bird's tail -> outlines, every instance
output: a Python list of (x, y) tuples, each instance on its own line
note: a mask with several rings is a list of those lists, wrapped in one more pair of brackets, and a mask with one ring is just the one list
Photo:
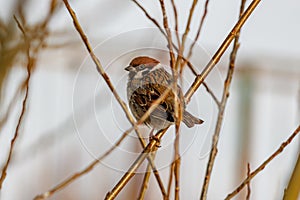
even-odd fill
[(188, 112), (186, 111), (184, 111), (183, 116), (183, 120), (182, 120), (188, 128), (190, 128), (194, 126), (196, 124), (202, 124), (204, 121), (194, 116)]

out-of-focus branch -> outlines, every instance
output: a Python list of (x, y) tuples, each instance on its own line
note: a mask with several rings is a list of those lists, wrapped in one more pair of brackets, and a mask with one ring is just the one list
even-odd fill
[[(239, 47), (239, 41), (240, 31), (237, 31), (232, 51), (230, 55), (230, 61), (226, 79), (224, 83), (224, 87), (222, 97), (220, 104), (218, 108), (218, 116), (215, 128), (215, 131), (212, 140), (212, 145), (209, 157), (209, 160), (207, 164), (205, 176), (202, 188), (200, 199), (206, 200), (207, 198), (207, 194), (211, 176), (215, 160), (218, 150), (217, 148), (222, 124), (223, 122), (223, 118), (227, 102), (229, 95), (229, 91), (235, 66), (236, 55)], [(241, 0), (241, 4), (239, 17), (240, 19), (244, 10), (245, 0)]]
[(70, 184), (77, 179), (91, 171), (98, 163), (106, 157), (120, 145), (122, 141), (126, 138), (127, 134), (125, 133), (124, 133), (113, 146), (102, 155), (93, 161), (82, 170), (74, 174), (61, 182), (46, 192), (42, 194), (38, 195), (33, 199), (36, 200), (43, 200), (52, 196), (53, 194), (69, 185)]
[(300, 154), (298, 154), (298, 158), (296, 163), (292, 174), (291, 175), (290, 180), (286, 189), (284, 193), (284, 195), (283, 200), (294, 200), (299, 199), (300, 195)]
[[(25, 80), (24, 88), (22, 87), (25, 93), (22, 103), (22, 107), (21, 111), (15, 130), (13, 138), (12, 138), (9, 150), (8, 157), (3, 167), (0, 179), (0, 190), (7, 175), (7, 170), (9, 166), (14, 148), (19, 135), (20, 128), (23, 122), (26, 110), (26, 106), (28, 103), (28, 96), (30, 87), (30, 83), (31, 75), (34, 70), (36, 66), (37, 55), (42, 48), (47, 35), (42, 33), (46, 33), (48, 23), (54, 14), (56, 6), (56, 0), (51, 0), (51, 4), (46, 17), (42, 22), (38, 24), (39, 29), (42, 34), (38, 37), (33, 37), (27, 34), (34, 32), (31, 30), (27, 31), (23, 25), (26, 22), (23, 18), (22, 7), (19, 8), (19, 13), (21, 17), (23, 24), (15, 17), (14, 18), (20, 31), (21, 31), (24, 38), (25, 48), (25, 52), (27, 60), (27, 67), (26, 65), (27, 72), (27, 76)], [(19, 4), (20, 7), (23, 4)]]
[(257, 168), (252, 172), (250, 174), (238, 187), (225, 198), (227, 200), (231, 199), (237, 194), (253, 179), (259, 172), (263, 171), (264, 168), (276, 157), (288, 146), (299, 133), (300, 131), (300, 125), (298, 125), (298, 126), (295, 130), (286, 141), (282, 143), (278, 149), (269, 157)]
[(29, 84), (31, 76), (31, 71), (36, 62), (34, 58), (30, 56), (30, 41), (29, 41), (23, 28), (17, 19), (16, 17), (15, 19), (19, 28), (23, 34), (26, 45), (27, 66), (27, 76), (25, 80), (25, 94), (22, 103), (22, 107), (20, 115), (18, 119), (17, 125), (15, 129), (14, 135), (11, 141), (10, 147), (7, 160), (2, 170), (1, 176), (0, 179), (0, 191), (1, 189), (4, 181), (7, 175), (7, 169), (10, 163), (15, 144), (19, 135), (19, 130), (22, 123), (24, 119), (24, 114), (25, 114), (28, 97), (29, 89)]

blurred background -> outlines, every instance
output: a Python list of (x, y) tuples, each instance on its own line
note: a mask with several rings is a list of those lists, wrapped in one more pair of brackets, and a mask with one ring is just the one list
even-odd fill
[[(18, 28), (13, 16), (19, 19), (32, 41), (32, 54), (36, 56), (36, 64), (31, 73), (27, 105), (6, 177), (0, 192), (0, 200), (32, 199), (37, 195), (50, 189), (66, 178), (82, 169), (110, 148), (130, 125), (125, 115), (91, 61), (66, 9), (61, 3), (46, 21), (51, 1), (2, 1), (0, 3), (0, 36), (1, 41), (0, 92), (0, 170), (4, 166), (9, 152), (10, 142), (13, 137), (21, 111), (25, 92), (24, 81), (27, 75), (26, 69), (27, 61), (24, 52), (25, 47), (22, 33)], [(295, 0), (281, 1), (275, 0), (261, 2), (242, 29), (230, 96), (226, 109), (218, 147), (218, 152), (208, 193), (208, 199), (224, 199), (246, 176), (248, 162), (251, 169), (255, 169), (284, 142), (300, 123), (300, 29), (298, 25), (300, 2)], [(127, 103), (126, 92), (127, 73), (123, 70), (134, 56), (145, 55), (154, 57), (168, 65), (167, 41), (140, 9), (131, 1), (85, 0), (87, 1), (70, 1), (90, 42), (121, 98)], [(181, 163), (181, 199), (199, 199), (217, 116), (217, 107), (205, 89), (201, 86), (186, 109), (205, 120), (204, 125), (190, 129), (182, 126), (180, 139)], [(55, 194), (48, 199), (103, 199), (126, 171), (142, 149), (134, 133), (131, 133), (120, 146), (89, 173)], [(197, 73), (201, 71), (237, 21), (240, 4), (238, 0), (217, 1), (211, 0), (208, 6), (208, 13), (198, 42), (195, 48), (191, 61), (196, 67)], [(287, 186), (299, 155), (299, 136), (251, 182), (251, 199), (282, 199), (284, 190)], [(156, 163), (165, 184), (167, 186), (170, 164), (173, 158), (174, 129), (171, 128), (164, 137), (157, 154)], [(215, 69), (211, 72), (206, 81), (208, 85), (220, 100), (229, 60), (231, 45)], [(147, 165), (142, 165), (137, 174), (116, 199), (136, 199), (143, 177)], [(175, 1), (178, 9), (179, 33), (183, 32), (192, 1)], [(187, 47), (191, 44), (196, 33), (203, 11), (205, 1), (199, 1), (193, 19)], [(158, 1), (139, 1), (154, 18), (162, 25), (162, 17)], [(145, 199), (161, 199), (161, 193), (153, 175)], [(187, 89), (194, 79), (192, 73), (186, 68), (182, 89)], [(173, 13), (170, 1), (166, 1), (170, 25), (174, 27)], [(141, 126), (142, 134), (147, 138), (150, 130), (146, 127)], [(246, 192), (242, 191), (235, 199), (245, 199)], [(40, 45), (36, 54), (33, 48)]]

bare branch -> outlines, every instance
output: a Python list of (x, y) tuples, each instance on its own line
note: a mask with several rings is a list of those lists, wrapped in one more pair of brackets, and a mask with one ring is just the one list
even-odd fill
[(168, 45), (170, 57), (170, 66), (172, 70), (174, 67), (175, 62), (175, 58), (173, 50), (173, 42), (171, 33), (168, 23), (168, 19), (165, 7), (164, 0), (159, 0), (161, 8), (163, 18), (163, 22), (164, 28), (166, 32), (167, 36)]
[[(246, 200), (249, 200), (250, 198), (251, 193), (250, 180), (247, 184), (247, 193)], [(249, 162), (247, 165), (247, 176), (250, 176), (251, 171)]]
[[(144, 177), (140, 192), (138, 199), (139, 200), (143, 200), (145, 197), (146, 190), (148, 189), (149, 180), (150, 180), (151, 171), (151, 167), (150, 163), (148, 163), (146, 171), (144, 175)], [(152, 159), (155, 160), (155, 158), (156, 152), (152, 152), (151, 155)]]
[(92, 170), (98, 163), (110, 154), (113, 150), (120, 145), (122, 141), (126, 138), (127, 134), (125, 133), (124, 133), (113, 146), (102, 155), (100, 156), (92, 162), (86, 167), (82, 170), (74, 174), (61, 182), (46, 192), (42, 193), (44, 194), (37, 195), (34, 199), (35, 200), (43, 200), (50, 197), (55, 193), (60, 190), (61, 190), (82, 176), (86, 174)]
[(178, 47), (180, 47), (181, 44), (179, 36), (178, 23), (178, 17), (176, 5), (174, 0), (171, 0), (171, 2), (173, 10), (174, 15), (175, 27), (175, 31), (177, 42)]
[(30, 80), (31, 76), (31, 70), (33, 66), (36, 62), (35, 61), (30, 55), (30, 45), (23, 28), (22, 27), (20, 23), (15, 16), (16, 24), (17, 22), (18, 26), (22, 33), (23, 33), (26, 45), (27, 65), (27, 76), (25, 80), (25, 95), (23, 99), (22, 105), (22, 109), (20, 115), (18, 119), (17, 125), (15, 129), (14, 136), (11, 141), (8, 157), (6, 162), (2, 170), (1, 176), (0, 179), (0, 191), (7, 174), (7, 169), (10, 163), (15, 144), (19, 135), (19, 130), (22, 123), (23, 122), (26, 109), (27, 101), (28, 101), (29, 85)]
[[(200, 22), (197, 32), (197, 33), (189, 50), (188, 57), (187, 55), (187, 60), (189, 60), (192, 55), (192, 52), (195, 45), (200, 37), (200, 34), (205, 20), (207, 13), (209, 0), (206, 0), (205, 5), (204, 11), (201, 19)], [(183, 65), (187, 64), (184, 61)]]
[(288, 139), (280, 145), (280, 147), (269, 157), (257, 168), (248, 176), (247, 177), (238, 187), (225, 198), (227, 200), (231, 199), (237, 194), (260, 172), (276, 157), (287, 147), (298, 134), (300, 131), (300, 125), (298, 125), (298, 126)]

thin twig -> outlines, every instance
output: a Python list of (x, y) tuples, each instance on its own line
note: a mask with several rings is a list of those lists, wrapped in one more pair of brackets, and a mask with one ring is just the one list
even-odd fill
[[(240, 31), (237, 31), (232, 51), (230, 55), (230, 61), (226, 79), (224, 83), (224, 85), (222, 97), (220, 104), (218, 108), (218, 118), (216, 123), (215, 130), (212, 140), (212, 145), (209, 158), (207, 165), (205, 177), (202, 188), (200, 199), (202, 200), (206, 200), (207, 198), (207, 193), (214, 164), (215, 160), (218, 150), (217, 148), (222, 124), (223, 122), (223, 118), (225, 109), (229, 95), (229, 91), (235, 66), (235, 62), (237, 51), (239, 47), (239, 41)], [(245, 0), (242, 0), (241, 3), (239, 18), (241, 18), (244, 8)]]
[(280, 145), (280, 147), (269, 157), (257, 168), (252, 172), (250, 174), (238, 187), (225, 198), (227, 200), (231, 199), (243, 189), (256, 175), (260, 172), (276, 157), (288, 146), (299, 133), (300, 131), (300, 125), (298, 125), (298, 126), (288, 139)]
[[(247, 191), (246, 200), (249, 200), (250, 198), (251, 193), (250, 180), (247, 184)], [(247, 177), (250, 176), (251, 171), (249, 162), (247, 165)]]
[[(183, 52), (185, 48), (185, 43), (188, 35), (190, 31), (190, 26), (192, 19), (195, 8), (198, 2), (198, 0), (193, 0), (193, 2), (189, 12), (189, 16), (188, 17), (184, 34), (182, 36), (181, 41), (181, 45), (179, 47), (178, 55), (178, 59), (176, 61), (176, 70), (181, 60), (182, 55), (183, 57)], [(182, 73), (183, 69), (183, 65), (181, 65), (180, 68), (180, 74)], [(187, 60), (189, 60), (188, 58)]]
[[(172, 70), (172, 74), (173, 78), (172, 87), (175, 92), (177, 92), (177, 85), (178, 73), (177, 68), (180, 56), (182, 54), (181, 51), (183, 43), (183, 41), (177, 45), (179, 45), (179, 50), (177, 55), (176, 64), (175, 63), (175, 57), (173, 51), (173, 42), (172, 37), (168, 23), (168, 20), (166, 11), (164, 3), (164, 0), (159, 0), (163, 17), (163, 23), (165, 30), (167, 34), (167, 38), (169, 50), (170, 58), (170, 66)], [(179, 100), (177, 95), (175, 95), (175, 101), (174, 99), (175, 105), (175, 132), (176, 136), (174, 144), (175, 151), (174, 155), (175, 169), (174, 167), (175, 181), (175, 200), (179, 200), (179, 180), (180, 166), (179, 145), (179, 132), (180, 124), (182, 117), (182, 112), (179, 112), (181, 109), (182, 104), (180, 104)]]
[(214, 93), (208, 86), (206, 82), (204, 82), (202, 83), (206, 90), (211, 96), (214, 101), (217, 105), (219, 108), (220, 106), (220, 102), (217, 97), (216, 97)]
[(132, 0), (145, 14), (148, 19), (150, 19), (150, 21), (152, 21), (160, 31), (162, 34), (166, 36), (166, 34), (163, 29), (159, 24), (156, 19), (155, 19), (152, 17), (151, 16), (142, 5), (135, 0)]
[(175, 166), (175, 164), (176, 163), (172, 162), (170, 168), (169, 179), (167, 191), (167, 198), (168, 200), (170, 195), (172, 183), (173, 178), (173, 174)]
[(52, 196), (53, 194), (67, 186), (80, 177), (86, 174), (92, 170), (98, 163), (106, 157), (113, 151), (114, 151), (116, 147), (118, 147), (121, 143), (126, 137), (127, 136), (125, 132), (112, 147), (103, 154), (93, 161), (82, 170), (75, 173), (71, 176), (61, 182), (46, 192), (42, 194), (38, 195), (33, 199), (36, 200), (43, 200)]
[(179, 124), (177, 125), (176, 123), (176, 135), (174, 145), (174, 151), (175, 149), (174, 158), (174, 168), (175, 186), (175, 200), (179, 200), (180, 184), (180, 166), (181, 162), (179, 150)]
[[(203, 14), (201, 19), (200, 22), (197, 32), (197, 33), (190, 48), (188, 53), (187, 60), (189, 60), (191, 58), (193, 50), (194, 47), (200, 37), (200, 35), (205, 19), (207, 14), (208, 8), (209, 0), (206, 0)], [(187, 64), (186, 63), (186, 61), (184, 61), (183, 65)]]
[(23, 28), (15, 16), (16, 23), (23, 34), (26, 45), (27, 66), (27, 76), (25, 80), (25, 93), (22, 104), (22, 109), (20, 115), (18, 119), (17, 125), (15, 129), (14, 136), (11, 141), (8, 157), (6, 162), (2, 170), (1, 176), (0, 179), (0, 191), (7, 174), (7, 169), (10, 163), (15, 144), (19, 135), (19, 130), (24, 119), (26, 108), (27, 102), (28, 100), (29, 86), (31, 75), (31, 70), (33, 65), (35, 65), (35, 59), (33, 59), (30, 55), (30, 44), (26, 35)]
[(173, 50), (173, 42), (171, 32), (168, 24), (168, 20), (167, 13), (165, 7), (164, 0), (159, 0), (161, 8), (163, 19), (163, 23), (165, 31), (167, 35), (168, 46), (169, 50), (170, 58), (170, 65), (171, 69), (174, 68), (175, 60), (175, 58)]
[(181, 44), (179, 36), (178, 23), (178, 19), (177, 8), (174, 0), (171, 0), (171, 2), (173, 10), (174, 15), (175, 27), (175, 31), (177, 42), (178, 47), (180, 47)]

